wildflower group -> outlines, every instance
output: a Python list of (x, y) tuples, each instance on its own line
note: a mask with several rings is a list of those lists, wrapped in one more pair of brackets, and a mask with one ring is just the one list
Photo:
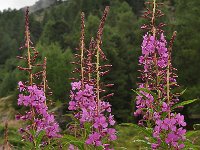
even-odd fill
[[(57, 123), (55, 114), (49, 111), (48, 102), (48, 98), (50, 95), (47, 79), (46, 68), (47, 58), (41, 63), (36, 62), (39, 52), (35, 49), (31, 40), (29, 28), (28, 7), (26, 11), (25, 28), (25, 44), (20, 48), (26, 50), (24, 56), (18, 56), (19, 59), (26, 61), (26, 66), (18, 66), (19, 69), (25, 71), (28, 76), (28, 81), (19, 81), (18, 86), (19, 91), (18, 100), (18, 105), (25, 108), (25, 112), (16, 115), (17, 120), (25, 121), (25, 124), (18, 130), (27, 146), (32, 149), (43, 149), (47, 147), (50, 149), (68, 149), (72, 150), (83, 149), (101, 149), (110, 150), (114, 148), (113, 143), (117, 138), (117, 132), (115, 128), (116, 122), (112, 113), (112, 107), (108, 100), (115, 93), (108, 93), (106, 88), (114, 86), (113, 84), (101, 82), (101, 78), (108, 74), (112, 65), (106, 64), (107, 58), (102, 48), (102, 38), (104, 26), (110, 8), (107, 6), (104, 11), (102, 18), (100, 22), (96, 37), (92, 37), (88, 47), (85, 43), (85, 16), (83, 12), (81, 14), (81, 31), (80, 44), (74, 57), (75, 61), (71, 63), (76, 65), (73, 72), (75, 75), (71, 79), (70, 101), (68, 107), (72, 115), (72, 119), (68, 128), (70, 132), (65, 135), (63, 135), (58, 123)], [(163, 29), (165, 23), (157, 23), (157, 19), (164, 15), (159, 8), (162, 3), (156, 3), (156, 0), (152, 0), (152, 2), (146, 2), (147, 10), (142, 17), (150, 20), (150, 23), (142, 26), (146, 33), (143, 37), (143, 41), (141, 47), (141, 55), (139, 59), (140, 70), (138, 70), (141, 74), (137, 89), (134, 91), (137, 93), (136, 100), (136, 109), (134, 113), (134, 117), (140, 117), (138, 124), (141, 128), (147, 129), (151, 129), (151, 138), (145, 138), (150, 144), (151, 150), (162, 149), (181, 150), (185, 147), (186, 136), (186, 123), (182, 114), (176, 112), (175, 110), (182, 106), (179, 101), (180, 93), (175, 93), (173, 89), (178, 86), (177, 81), (176, 69), (172, 65), (172, 50), (176, 35), (175, 31), (168, 43)]]

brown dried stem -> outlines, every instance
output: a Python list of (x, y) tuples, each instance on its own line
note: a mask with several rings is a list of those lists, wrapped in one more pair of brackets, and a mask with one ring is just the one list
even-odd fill
[(102, 40), (102, 36), (105, 23), (106, 20), (108, 15), (109, 10), (109, 6), (106, 6), (105, 11), (104, 9), (104, 13), (103, 15), (98, 29), (96, 41), (96, 49), (95, 47), (96, 51), (96, 89), (95, 87), (96, 91), (97, 99), (96, 98), (97, 104), (97, 113), (99, 113), (100, 107), (100, 101), (101, 103), (100, 96), (100, 92), (103, 91), (100, 86), (100, 76), (105, 75), (104, 73), (103, 75), (101, 71), (100, 73), (100, 67), (101, 69), (100, 62), (100, 54), (102, 59), (106, 60), (106, 56), (105, 55), (101, 49)]
[(11, 150), (11, 145), (9, 144), (8, 137), (8, 123), (6, 120), (5, 125), (4, 137), (4, 141), (3, 150)]
[(81, 83), (82, 89), (84, 85), (84, 51), (85, 47), (84, 49), (85, 45), (84, 42), (84, 38), (85, 30), (84, 32), (85, 28), (85, 23), (84, 22), (85, 16), (83, 12), (81, 14), (81, 35), (80, 42), (81, 56), (80, 63), (81, 61), (81, 81), (82, 85)]
[[(168, 50), (168, 56), (167, 71), (167, 102), (169, 106), (170, 104), (170, 100), (171, 102), (170, 95), (170, 76), (172, 73), (170, 71), (172, 66), (171, 63), (171, 54), (174, 41), (176, 37), (177, 32), (175, 31), (174, 31), (171, 39), (170, 42)], [(170, 112), (168, 112), (168, 116), (170, 119)]]

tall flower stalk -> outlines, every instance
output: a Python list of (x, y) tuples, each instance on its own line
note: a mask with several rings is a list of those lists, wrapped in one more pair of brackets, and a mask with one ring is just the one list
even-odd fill
[(80, 46), (79, 51), (80, 49), (80, 54), (75, 55), (80, 59), (76, 62), (73, 62), (73, 64), (81, 64), (73, 71), (80, 74), (80, 78), (75, 80), (77, 81), (71, 83), (72, 87), (71, 94), (71, 100), (69, 103), (69, 110), (74, 110), (74, 116), (77, 120), (78, 124), (77, 128), (80, 128), (81, 131), (84, 131), (84, 135), (80, 135), (81, 137), (84, 136), (86, 147), (91, 146), (92, 144), (93, 148), (98, 147), (102, 147), (108, 150), (110, 146), (110, 141), (116, 140), (116, 132), (114, 128), (111, 128), (115, 123), (113, 116), (111, 113), (111, 106), (109, 102), (103, 101), (114, 94), (109, 94), (105, 96), (101, 96), (101, 93), (106, 91), (103, 88), (106, 86), (112, 86), (112, 84), (104, 85), (101, 82), (101, 77), (107, 74), (109, 70), (104, 70), (107, 68), (112, 66), (110, 65), (101, 65), (101, 59), (106, 60), (106, 56), (101, 49), (103, 29), (109, 11), (109, 7), (106, 7), (98, 29), (97, 35), (96, 39), (91, 38), (91, 41), (88, 49), (85, 48), (84, 39), (84, 13), (81, 14), (81, 31)]
[(150, 6), (144, 14), (144, 17), (150, 20), (150, 24), (141, 26), (142, 28), (148, 31), (143, 38), (142, 49), (142, 55), (139, 59), (139, 64), (144, 67), (141, 71), (141, 83), (139, 83), (138, 94), (136, 98), (136, 105), (137, 109), (135, 113), (136, 116), (140, 115), (144, 118), (139, 121), (140, 125), (146, 126), (149, 128), (153, 128), (153, 135), (152, 135), (155, 140), (151, 145), (153, 149), (183, 149), (184, 147), (183, 141), (185, 140), (185, 136), (186, 130), (182, 128), (186, 126), (186, 124), (184, 120), (184, 116), (179, 113), (178, 114), (174, 112), (174, 105), (179, 101), (177, 93), (173, 93), (173, 88), (177, 86), (176, 78), (177, 76), (174, 71), (177, 70), (172, 66), (171, 59), (171, 55), (173, 43), (175, 39), (176, 32), (174, 32), (168, 47), (167, 42), (164, 35), (162, 28), (166, 24), (162, 23), (157, 24), (156, 19), (165, 15), (157, 8), (163, 3), (156, 3), (156, 0), (153, 0), (153, 2), (146, 2), (146, 4)]
[[(29, 81), (25, 82), (20, 81), (18, 84), (19, 91), (20, 93), (18, 99), (18, 105), (27, 107), (27, 111), (23, 114), (18, 114), (15, 118), (19, 120), (26, 121), (27, 125), (25, 128), (20, 128), (20, 132), (24, 141), (28, 142), (33, 144), (32, 148), (37, 149), (45, 145), (50, 144), (50, 139), (60, 137), (59, 132), (59, 125), (55, 120), (54, 115), (48, 112), (48, 107), (46, 103), (46, 95), (48, 87), (46, 77), (46, 57), (43, 63), (39, 64), (35, 61), (38, 56), (38, 51), (34, 47), (32, 42), (30, 38), (29, 21), (29, 11), (27, 7), (25, 18), (25, 44), (19, 49), (26, 49), (27, 53), (23, 56), (18, 56), (19, 59), (26, 61), (27, 65), (26, 67), (18, 66), (19, 70), (22, 70), (28, 72)], [(40, 71), (34, 73), (34, 69), (40, 67)]]

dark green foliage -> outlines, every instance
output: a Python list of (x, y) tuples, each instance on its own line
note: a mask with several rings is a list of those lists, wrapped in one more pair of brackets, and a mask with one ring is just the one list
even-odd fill
[(1, 34), (0, 43), (0, 54), (1, 52), (0, 59), (0, 65), (4, 64), (7, 59), (13, 57), (16, 53), (16, 51), (15, 51), (20, 44), (21, 43), (18, 43), (20, 38), (22, 38), (20, 31), (23, 24), (23, 20), (22, 22), (23, 17), (23, 13), (19, 11), (13, 10), (14, 11), (8, 10), (5, 11), (0, 13), (0, 36)]
[(41, 38), (41, 42), (44, 44), (48, 44), (58, 42), (60, 46), (65, 47), (65, 44), (69, 45), (65, 42), (64, 35), (69, 33), (69, 28), (66, 22), (62, 20), (56, 21), (51, 21), (51, 20), (47, 22), (44, 28)]
[[(175, 65), (177, 65), (179, 78), (179, 83), (181, 83), (187, 90), (185, 94), (184, 99), (188, 99), (199, 98), (200, 84), (200, 77), (199, 79), (200, 72), (199, 67), (200, 69), (200, 62), (199, 64), (200, 58), (200, 46), (199, 42), (200, 36), (199, 34), (200, 30), (200, 22), (199, 18), (200, 12), (199, 5), (200, 7), (200, 1), (198, 0), (189, 1), (185, 0), (178, 0), (175, 5), (177, 9), (176, 10), (175, 16), (177, 21), (176, 24), (176, 29), (178, 33), (177, 39), (176, 42), (176, 47), (174, 52), (175, 54)], [(199, 103), (195, 103), (187, 108), (189, 114), (193, 113), (194, 114), (199, 114), (199, 109), (196, 109), (200, 107)]]
[(70, 49), (67, 49), (67, 50), (63, 52), (59, 45), (55, 43), (47, 46), (48, 45), (43, 45), (39, 44), (37, 47), (37, 48), (40, 52), (43, 58), (46, 57), (47, 57), (47, 79), (50, 87), (53, 93), (53, 97), (56, 101), (57, 100), (61, 101), (65, 103), (69, 98), (70, 82), (68, 78), (71, 76), (72, 66), (70, 63), (72, 60), (72, 54)]
[(185, 66), (183, 67), (188, 69), (184, 71), (179, 75), (181, 76), (180, 81), (182, 82), (186, 82), (191, 85), (198, 85), (200, 82), (199, 73), (200, 73), (198, 68), (200, 68), (199, 60), (200, 52), (200, 45), (199, 43), (200, 35), (198, 34), (200, 30), (199, 25), (200, 27), (200, 22), (199, 18), (200, 12), (199, 5), (200, 7), (200, 1), (196, 0), (192, 1), (188, 1), (182, 0), (177, 2), (177, 12), (176, 14), (178, 18), (177, 21), (177, 30), (179, 34), (178, 33), (177, 42), (177, 57), (176, 62), (179, 68)]

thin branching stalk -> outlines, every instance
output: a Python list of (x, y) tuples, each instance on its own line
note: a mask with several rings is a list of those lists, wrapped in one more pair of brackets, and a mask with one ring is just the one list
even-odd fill
[(109, 10), (109, 6), (107, 6), (104, 11), (104, 14), (103, 15), (98, 29), (96, 41), (96, 90), (97, 100), (96, 98), (97, 104), (97, 114), (99, 113), (100, 107), (100, 89), (101, 91), (100, 82), (100, 54), (102, 58), (106, 60), (106, 56), (105, 55), (101, 49), (100, 47), (102, 42), (102, 36), (105, 23), (105, 21), (106, 21)]
[[(71, 83), (72, 87), (71, 93), (71, 100), (69, 103), (69, 110), (74, 110), (75, 116), (79, 124), (75, 124), (75, 129), (81, 128), (77, 134), (80, 134), (78, 138), (82, 138), (86, 139), (84, 146), (85, 149), (90, 149), (90, 144), (94, 149), (101, 146), (106, 149), (111, 146), (109, 143), (111, 141), (116, 140), (116, 130), (112, 126), (116, 123), (113, 119), (114, 115), (111, 114), (111, 106), (109, 102), (103, 101), (114, 94), (109, 94), (105, 96), (102, 96), (106, 90), (102, 88), (113, 86), (113, 84), (109, 84), (105, 85), (104, 83), (100, 81), (102, 76), (106, 75), (110, 71), (107, 69), (113, 65), (101, 65), (102, 60), (107, 60), (105, 55), (101, 48), (102, 42), (102, 36), (105, 22), (109, 11), (109, 7), (107, 6), (104, 11), (98, 30), (95, 40), (92, 37), (88, 49), (85, 48), (84, 39), (84, 13), (81, 14), (81, 36), (80, 41), (79, 54), (74, 55), (77, 58), (79, 58), (77, 62), (72, 62), (72, 64), (78, 65), (72, 73), (79, 73), (78, 82)], [(88, 124), (90, 126), (89, 133), (84, 127), (88, 128)], [(93, 139), (94, 135), (99, 137), (97, 139)], [(101, 119), (104, 123), (103, 124), (99, 122)], [(76, 129), (75, 131), (75, 137), (76, 135)], [(73, 80), (76, 78), (72, 78)]]
[(100, 55), (99, 51), (100, 47), (99, 49), (100, 43), (99, 39), (97, 42), (96, 57), (96, 88), (97, 102), (97, 114), (98, 114), (100, 107), (99, 109), (100, 99), (100, 84), (99, 86), (100, 80), (100, 73), (99, 68), (100, 58), (99, 54)]
[[(177, 96), (173, 92), (171, 89), (175, 86), (178, 86), (176, 82), (177, 75), (172, 71), (177, 70), (172, 67), (171, 58), (172, 47), (176, 36), (176, 32), (174, 32), (168, 47), (165, 37), (164, 32), (161, 28), (166, 25), (162, 23), (157, 25), (156, 19), (164, 15), (161, 10), (158, 9), (158, 6), (163, 4), (161, 3), (156, 3), (156, 0), (152, 0), (151, 2), (145, 2), (151, 6), (152, 6), (152, 10), (148, 8), (147, 9), (143, 16), (151, 21), (149, 25), (143, 25), (142, 28), (147, 30), (147, 32), (143, 38), (142, 49), (142, 55), (139, 59), (140, 64), (144, 66), (141, 77), (143, 83), (139, 83), (139, 93), (137, 97), (137, 109), (135, 113), (136, 116), (143, 115), (143, 119), (138, 124), (146, 126), (153, 127), (153, 137), (157, 139), (157, 142), (151, 143), (152, 149), (183, 149), (186, 130), (183, 127), (187, 126), (184, 120), (184, 116), (179, 113), (175, 113), (173, 107), (179, 100)], [(147, 88), (144, 90), (143, 88)], [(173, 138), (176, 137), (176, 139)]]
[(84, 44), (85, 46), (84, 42), (85, 30), (84, 32), (85, 28), (85, 23), (84, 22), (85, 16), (83, 12), (81, 14), (81, 34), (80, 43), (81, 55), (80, 59), (81, 58), (80, 60), (81, 64), (81, 85), (83, 89), (84, 85), (84, 48), (85, 50), (84, 46), (85, 48)]
[(153, 7), (152, 20), (151, 19), (152, 25), (152, 31), (154, 38), (156, 35), (155, 19), (156, 7), (156, 0), (153, 0)]
[[(175, 31), (174, 31), (172, 36), (170, 42), (168, 49), (168, 56), (167, 71), (167, 103), (169, 106), (171, 101), (170, 94), (170, 77), (171, 73), (170, 70), (172, 70), (171, 65), (171, 56), (173, 44), (176, 37), (177, 32)], [(168, 118), (170, 118), (170, 110), (168, 113)]]
[[(25, 102), (28, 99), (24, 99), (20, 97), (26, 96), (27, 93), (22, 91), (26, 91), (30, 93), (29, 98), (35, 94), (38, 94), (39, 92), (34, 93), (36, 89), (41, 91), (41, 93), (45, 94), (42, 96), (45, 96), (39, 100), (41, 100), (40, 104), (41, 103), (44, 103), (44, 107), (46, 108), (41, 108), (47, 111), (48, 108), (46, 103), (47, 89), (49, 89), (47, 82), (46, 73), (46, 58), (44, 58), (44, 62), (41, 64), (36, 63), (36, 59), (38, 56), (38, 51), (35, 49), (31, 40), (29, 26), (29, 8), (27, 7), (25, 14), (25, 42), (23, 46), (19, 48), (21, 49), (25, 49), (26, 51), (26, 55), (24, 56), (17, 56), (17, 58), (21, 59), (26, 61), (26, 67), (18, 66), (18, 69), (21, 70), (28, 72), (29, 76), (28, 81), (24, 83), (20, 81), (19, 84), (20, 95), (18, 101), (18, 105), (23, 105), (27, 106), (27, 105), (23, 103), (28, 103), (30, 110), (31, 111), (26, 112), (26, 115), (17, 115), (16, 119), (23, 120), (29, 120), (30, 125), (25, 129), (21, 128), (21, 132), (26, 134), (23, 138), (28, 141), (32, 141), (33, 145), (34, 145), (34, 149), (37, 149), (37, 135), (34, 134), (37, 132), (38, 124), (36, 123), (38, 119), (41, 119), (41, 114), (46, 119), (41, 122), (47, 125), (45, 129), (48, 136), (47, 138), (51, 138), (48, 133), (47, 129), (52, 127), (53, 126), (54, 126), (56, 134), (54, 135), (57, 137), (61, 136), (57, 134), (58, 126), (57, 122), (52, 117), (51, 124), (47, 124), (49, 123), (48, 118), (51, 114), (47, 112), (42, 112), (42, 113), (38, 110), (40, 106), (38, 105), (37, 107), (30, 102), (31, 101)], [(39, 71), (34, 73), (33, 69), (37, 67), (43, 67), (39, 69), (41, 70)], [(34, 90), (30, 92), (29, 86), (30, 87), (34, 89)], [(30, 129), (34, 131), (33, 133), (25, 130), (30, 130)], [(29, 112), (31, 117), (26, 117)], [(43, 114), (46, 113), (45, 115)]]
[[(45, 56), (43, 63), (43, 72), (42, 77), (43, 77), (42, 81), (43, 79), (43, 87), (44, 95), (46, 98), (46, 85), (47, 87), (46, 82), (47, 82), (46, 75), (46, 65), (47, 59)], [(45, 106), (46, 104), (46, 99), (45, 101)]]

